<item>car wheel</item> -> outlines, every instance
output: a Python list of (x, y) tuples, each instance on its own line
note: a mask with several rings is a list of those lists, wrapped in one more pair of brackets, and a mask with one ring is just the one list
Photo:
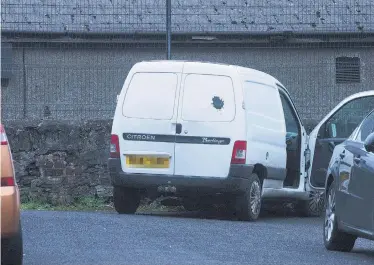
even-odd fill
[(21, 223), (19, 226), (19, 232), (13, 237), (7, 240), (8, 241), (6, 244), (2, 244), (5, 242), (2, 242), (1, 260), (1, 264), (4, 265), (22, 265), (23, 259), (23, 245), (22, 234)]
[(335, 180), (331, 185), (327, 192), (326, 207), (325, 213), (324, 228), (324, 235), (323, 235), (325, 247), (329, 250), (336, 251), (349, 252), (353, 249), (355, 242), (358, 237), (351, 235), (339, 230), (338, 225), (336, 213), (335, 209), (336, 201), (336, 193)]
[(238, 219), (245, 221), (253, 221), (257, 220), (260, 214), (261, 208), (261, 191), (262, 193), (261, 183), (256, 173), (252, 173), (249, 179), (249, 185), (243, 194), (239, 197), (238, 204)]
[(312, 191), (310, 194), (310, 198), (307, 200), (303, 200), (298, 202), (296, 211), (302, 216), (305, 217), (319, 217), (323, 214), (325, 202), (324, 201), (324, 193), (319, 191)]
[(116, 211), (120, 214), (131, 214), (135, 213), (140, 203), (140, 194), (138, 190), (132, 188), (128, 188), (115, 186), (113, 190), (113, 195), (114, 207)]

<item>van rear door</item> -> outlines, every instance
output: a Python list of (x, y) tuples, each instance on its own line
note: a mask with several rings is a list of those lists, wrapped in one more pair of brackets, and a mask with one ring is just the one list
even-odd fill
[(185, 63), (182, 79), (183, 81), (180, 94), (177, 123), (180, 124), (180, 129), (177, 133), (176, 137), (175, 156), (175, 175), (180, 176), (223, 177), (227, 177), (229, 171), (232, 153), (233, 141), (233, 132), (237, 131), (233, 126), (236, 110), (235, 97), (233, 80), (228, 73), (228, 67), (206, 64)]
[[(121, 121), (116, 121), (115, 131), (119, 132), (119, 141), (121, 156), (121, 162), (123, 171), (129, 173), (157, 174), (172, 175), (174, 172), (174, 159), (175, 137), (177, 110), (177, 97), (181, 74), (176, 72), (136, 72), (132, 76), (124, 95), (122, 96), (123, 104), (121, 107), (121, 113), (116, 115), (121, 117)], [(172, 70), (178, 70), (177, 66)]]

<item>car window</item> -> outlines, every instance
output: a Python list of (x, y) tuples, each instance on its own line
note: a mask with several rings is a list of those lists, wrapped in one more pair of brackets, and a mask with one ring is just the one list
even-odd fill
[(374, 96), (363, 97), (357, 98), (349, 102), (342, 107), (325, 123), (324, 132), (322, 136), (326, 138), (348, 138), (356, 128), (361, 122), (364, 117), (368, 114), (374, 105)]
[(374, 110), (370, 115), (365, 118), (360, 127), (357, 134), (356, 139), (358, 141), (364, 142), (369, 135), (370, 134), (373, 132), (374, 132)]
[(291, 105), (289, 101), (284, 94), (280, 93), (281, 100), (285, 118), (287, 135), (288, 134), (292, 133), (297, 135), (299, 130), (298, 127), (298, 120), (294, 110), (291, 106)]

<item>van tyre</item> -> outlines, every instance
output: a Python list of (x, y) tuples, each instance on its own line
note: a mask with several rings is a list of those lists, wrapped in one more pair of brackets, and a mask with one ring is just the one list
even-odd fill
[(336, 192), (335, 181), (330, 185), (330, 187), (327, 192), (326, 201), (326, 205), (323, 234), (324, 242), (326, 249), (333, 251), (349, 252), (353, 249), (355, 242), (358, 237), (351, 235), (339, 230), (335, 208), (335, 203), (336, 199), (335, 196)]
[(246, 221), (253, 221), (257, 220), (260, 214), (261, 206), (261, 200), (262, 186), (259, 178), (256, 173), (252, 173), (249, 179), (249, 184), (247, 188), (244, 193), (238, 199), (237, 204), (237, 213), (239, 220)]
[(1, 260), (1, 265), (22, 265), (23, 259), (23, 247), (22, 232), (21, 223), (19, 226), (19, 232), (11, 238), (10, 238), (6, 240), (6, 244), (2, 239)]
[(316, 192), (312, 191), (308, 200), (304, 200), (300, 201), (296, 204), (296, 210), (299, 214), (300, 216), (305, 217), (320, 217), (324, 212), (324, 204), (325, 206), (324, 198), (324, 194), (321, 192)]
[(114, 207), (116, 211), (120, 214), (134, 214), (139, 206), (140, 202), (140, 194), (138, 190), (131, 188), (121, 187), (115, 186), (113, 190), (113, 197)]

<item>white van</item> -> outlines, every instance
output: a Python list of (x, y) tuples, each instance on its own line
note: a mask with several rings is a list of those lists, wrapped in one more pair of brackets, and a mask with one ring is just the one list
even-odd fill
[(259, 217), (262, 199), (297, 199), (300, 211), (307, 215), (318, 215), (323, 205), (323, 190), (327, 167), (335, 144), (344, 141), (374, 104), (374, 91), (359, 93), (344, 100), (316, 127), (309, 138), (287, 90), (277, 79), (263, 72), (238, 66), (186, 61), (149, 61), (135, 64), (128, 74), (118, 99), (113, 122), (109, 162), (108, 166), (114, 188), (114, 205), (118, 213), (135, 213), (143, 193), (171, 194), (180, 199), (185, 208), (192, 209), (207, 206), (220, 198), (230, 206), (241, 220), (254, 220)]

